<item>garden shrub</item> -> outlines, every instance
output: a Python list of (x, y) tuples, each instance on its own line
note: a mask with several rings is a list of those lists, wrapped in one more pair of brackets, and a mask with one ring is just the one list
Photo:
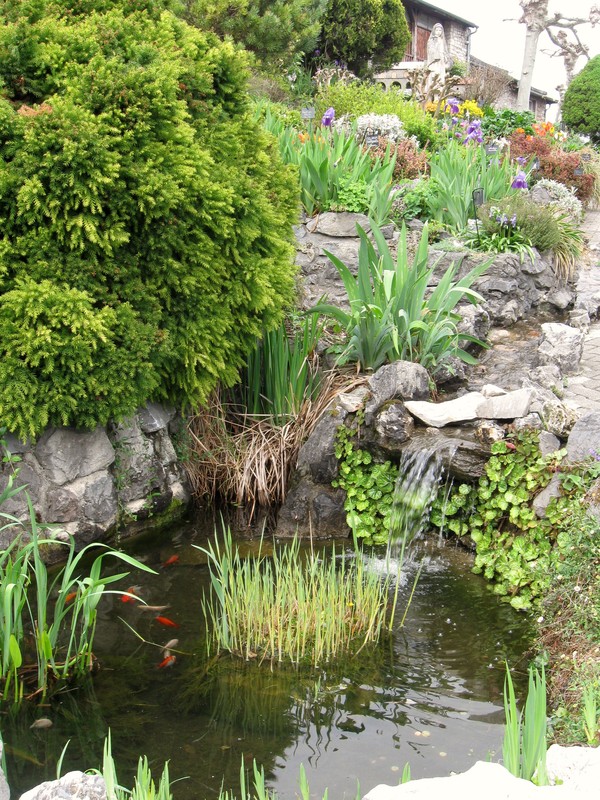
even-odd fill
[(402, 93), (391, 89), (387, 91), (380, 85), (361, 81), (354, 81), (350, 83), (339, 82), (320, 86), (315, 98), (318, 119), (328, 107), (334, 107), (337, 119), (347, 114), (353, 121), (362, 115), (373, 113), (378, 115), (393, 114), (399, 117), (406, 131), (407, 136), (415, 136), (422, 146), (436, 142), (438, 138), (434, 119), (425, 113), (415, 101), (405, 99)]
[(393, 176), (396, 181), (416, 179), (428, 173), (428, 160), (427, 151), (419, 148), (413, 139), (403, 139), (389, 144), (383, 137), (379, 137), (378, 147), (370, 149), (371, 159), (383, 159), (386, 153), (386, 149), (389, 147), (390, 156), (395, 157), (395, 163)]
[[(0, 249), (0, 294), (7, 294), (3, 331), (20, 320), (16, 292), (28, 292), (28, 309), (35, 308), (35, 291), (51, 316), (53, 291), (62, 291), (81, 310), (84, 300), (90, 303), (86, 319), (104, 324), (106, 376), (95, 370), (97, 386), (83, 380), (71, 399), (59, 392), (79, 369), (87, 369), (90, 350), (73, 344), (74, 365), (64, 363), (60, 352), (44, 352), (44, 375), (32, 364), (26, 385), (39, 381), (39, 392), (27, 391), (27, 407), (17, 420), (15, 406), (4, 392), (0, 412), (9, 429), (33, 435), (42, 431), (45, 416), (34, 406), (46, 391), (56, 398), (47, 404), (48, 424), (94, 425), (110, 416), (121, 417), (148, 399), (192, 406), (202, 403), (217, 382), (233, 384), (247, 352), (263, 329), (276, 327), (293, 295), (291, 227), (298, 211), (297, 187), (293, 172), (282, 165), (274, 141), (251, 116), (246, 92), (244, 56), (212, 35), (199, 32), (167, 12), (126, 14), (108, 1), (106, 13), (66, 14), (64, 18), (43, 12), (60, 4), (31, 3), (21, 6), (32, 13), (26, 18), (9, 6), (0, 31), (0, 75), (8, 100), (0, 100), (0, 219), (4, 236)], [(130, 389), (120, 393), (110, 387), (117, 378), (109, 365), (113, 358), (131, 367)], [(47, 345), (64, 348), (69, 318)], [(33, 310), (21, 317), (35, 330)], [(0, 347), (5, 354), (13, 345), (3, 338)], [(73, 9), (85, 6), (72, 0)]]
[(583, 69), (572, 80), (565, 94), (562, 109), (562, 115), (565, 125), (581, 133), (589, 135), (593, 141), (600, 141), (600, 55), (597, 55), (587, 63)]
[(516, 111), (509, 109), (504, 109), (500, 111), (488, 106), (484, 107), (484, 115), (482, 121), (482, 128), (484, 135), (489, 138), (502, 137), (506, 137), (514, 133), (518, 129), (522, 129), (523, 133), (532, 134), (533, 132), (532, 124), (535, 122), (535, 115), (530, 111)]
[(579, 154), (574, 152), (566, 152), (557, 144), (548, 138), (540, 136), (530, 136), (520, 133), (515, 133), (510, 138), (510, 150), (512, 158), (522, 157), (529, 158), (539, 157), (539, 169), (534, 177), (541, 178), (548, 178), (563, 184), (569, 188), (575, 188), (576, 196), (583, 204), (587, 203), (594, 193), (594, 176), (588, 172), (581, 175), (575, 174), (575, 170), (584, 166)]
[(577, 198), (574, 191), (568, 188), (563, 184), (547, 178), (543, 178), (536, 182), (536, 186), (546, 191), (551, 199), (555, 207), (567, 214), (576, 222), (581, 222), (583, 218), (583, 208), (581, 203)]

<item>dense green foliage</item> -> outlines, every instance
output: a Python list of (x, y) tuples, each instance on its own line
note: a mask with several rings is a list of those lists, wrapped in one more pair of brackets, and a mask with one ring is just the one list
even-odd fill
[(581, 133), (587, 134), (595, 141), (600, 141), (600, 54), (587, 63), (580, 73), (574, 77), (567, 90), (564, 99), (562, 109), (562, 117), (565, 124), (569, 127)]
[(336, 118), (347, 116), (352, 120), (366, 114), (384, 115), (389, 114), (396, 115), (401, 121), (408, 136), (415, 136), (423, 146), (429, 143), (430, 145), (438, 140), (434, 118), (425, 112), (417, 102), (405, 98), (402, 92), (394, 89), (386, 90), (381, 85), (364, 81), (353, 81), (349, 83), (338, 80), (337, 82), (320, 86), (315, 97), (315, 101), (318, 119), (329, 106), (335, 108)]
[[(519, 609), (527, 609), (549, 590), (555, 569), (565, 558), (577, 537), (579, 526), (573, 507), (580, 505), (585, 494), (600, 474), (600, 462), (591, 460), (580, 464), (560, 465), (565, 452), (560, 450), (547, 456), (541, 456), (535, 431), (516, 435), (514, 442), (499, 441), (492, 446), (492, 455), (477, 485), (464, 483), (454, 486), (448, 498), (438, 497), (431, 518), (432, 524), (458, 536), (470, 536), (476, 547), (475, 571), (482, 573), (487, 580), (493, 581), (493, 591)], [(532, 506), (533, 498), (548, 484), (555, 471), (560, 477), (560, 495), (550, 501), (545, 517), (539, 520)]]
[[(37, 434), (45, 424), (92, 424), (131, 411), (146, 398), (191, 405), (201, 403), (218, 381), (231, 385), (257, 335), (280, 322), (284, 307), (293, 297), (291, 226), (297, 212), (297, 192), (293, 173), (282, 165), (271, 137), (254, 121), (248, 107), (243, 56), (214, 37), (191, 28), (170, 13), (109, 11), (53, 16), (56, 4), (33, 1), (18, 8), (4, 3), (0, 31), (0, 76), (8, 99), (0, 100), (0, 219), (4, 236), (0, 245), (0, 291), (3, 295), (0, 386), (19, 386), (20, 397), (1, 396), (0, 411), (8, 427), (23, 436)], [(59, 353), (73, 325), (81, 328), (69, 347), (75, 364)], [(62, 291), (65, 308), (58, 312), (58, 296)], [(83, 377), (93, 355), (95, 369)], [(79, 12), (89, 4), (72, 2)]]
[(347, 64), (350, 69), (358, 75), (387, 68), (392, 64), (402, 60), (410, 39), (410, 35), (404, 9), (401, 0), (328, 0), (327, 8), (323, 17), (320, 41), (321, 50), (330, 60), (337, 59)]
[(320, 22), (326, 6), (326, 0), (191, 0), (191, 2), (182, 2), (182, 16), (190, 23), (204, 30), (210, 30), (222, 37), (229, 36), (257, 56), (263, 69), (273, 71), (291, 67), (296, 57), (314, 50), (321, 28)]
[(390, 219), (393, 201), (392, 188), (395, 159), (388, 148), (382, 153), (381, 158), (373, 157), (357, 140), (354, 133), (320, 128), (309, 133), (300, 133), (293, 127), (287, 126), (267, 110), (264, 120), (265, 127), (277, 137), (282, 158), (285, 164), (292, 164), (298, 168), (301, 203), (307, 214), (311, 216), (324, 211), (347, 211), (365, 213), (378, 224), (386, 224)]
[(367, 544), (386, 544), (389, 539), (393, 509), (394, 491), (399, 468), (390, 461), (376, 462), (370, 452), (357, 446), (355, 441), (358, 431), (356, 427), (339, 426), (335, 450), (338, 461), (339, 476), (333, 483), (333, 487), (343, 489), (347, 495), (344, 504), (347, 523), (355, 538)]

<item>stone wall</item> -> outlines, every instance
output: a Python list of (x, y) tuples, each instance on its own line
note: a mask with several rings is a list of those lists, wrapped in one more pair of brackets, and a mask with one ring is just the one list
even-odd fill
[[(575, 296), (575, 284), (563, 284), (557, 277), (552, 257), (534, 252), (533, 260), (527, 256), (521, 260), (518, 254), (510, 253), (494, 255), (492, 264), (475, 286), (485, 300), (485, 308), (493, 325), (507, 326), (545, 307), (563, 311), (573, 303)], [(329, 302), (342, 307), (346, 304), (346, 292), (336, 270), (326, 254), (326, 250), (339, 258), (356, 274), (358, 263), (359, 239), (354, 235), (357, 223), (366, 230), (370, 229), (367, 217), (359, 214), (328, 212), (306, 221), (296, 228), (297, 248), (297, 261), (303, 276), (303, 290), (302, 307), (309, 308), (326, 295)], [(488, 254), (473, 254), (468, 251), (456, 252), (436, 251), (433, 244), (430, 249), (430, 264), (438, 263), (431, 286), (435, 285), (447, 267), (454, 262), (462, 260), (461, 275), (483, 260), (491, 258)], [(393, 248), (399, 235), (392, 225), (384, 227), (383, 232)]]
[[(175, 411), (150, 403), (134, 416), (118, 424), (89, 431), (66, 428), (49, 428), (36, 443), (21, 442), (11, 435), (5, 437), (8, 451), (21, 459), (16, 465), (5, 464), (0, 473), (0, 491), (6, 486), (11, 470), (18, 469), (15, 485), (27, 488), (3, 503), (1, 511), (26, 520), (29, 515), (27, 501), (30, 497), (37, 520), (57, 527), (56, 538), (65, 539), (65, 534), (73, 534), (79, 547), (96, 540), (106, 540), (118, 527), (132, 533), (170, 515), (181, 514), (189, 502), (190, 494), (185, 475), (178, 461), (171, 434), (176, 430)], [(0, 547), (5, 549), (14, 535), (14, 529), (0, 532)]]

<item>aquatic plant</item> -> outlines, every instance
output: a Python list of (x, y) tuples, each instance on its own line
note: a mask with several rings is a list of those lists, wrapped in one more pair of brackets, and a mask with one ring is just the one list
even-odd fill
[[(0, 684), (3, 700), (7, 701), (11, 695), (15, 704), (23, 699), (26, 689), (45, 697), (52, 684), (83, 676), (90, 671), (93, 660), (93, 647), (98, 605), (108, 586), (126, 576), (127, 572), (107, 576), (102, 574), (103, 561), (108, 557), (148, 572), (154, 571), (130, 556), (101, 543), (93, 543), (76, 552), (74, 539), (41, 538), (45, 529), (37, 523), (31, 500), (27, 497), (30, 517), (24, 522), (5, 512), (0, 512), (1, 531), (10, 531), (13, 541), (5, 550), (0, 551)], [(52, 578), (42, 557), (43, 549), (51, 548), (66, 548), (65, 561)], [(17, 492), (13, 485), (11, 476), (0, 498), (0, 503)], [(92, 554), (98, 550), (102, 551), (87, 568), (86, 563)]]
[(221, 538), (201, 549), (208, 557), (212, 590), (203, 598), (202, 607), (207, 624), (207, 643), (210, 651), (228, 652), (243, 659), (320, 666), (379, 641), (388, 620), (387, 600), (391, 577), (383, 579), (366, 565), (362, 558), (354, 558), (332, 547), (330, 553), (302, 553), (297, 537), (284, 547), (275, 547), (270, 557), (261, 550), (255, 558), (242, 558), (233, 543), (230, 530), (224, 526)]
[(103, 778), (106, 786), (106, 800), (174, 800), (170, 788), (168, 762), (165, 762), (158, 786), (154, 782), (147, 757), (142, 755), (139, 759), (134, 784), (130, 791), (119, 784), (111, 746), (111, 735), (109, 731), (104, 743), (102, 769), (99, 771)]
[(350, 307), (349, 312), (327, 303), (318, 303), (309, 310), (330, 317), (342, 326), (349, 339), (337, 360), (341, 363), (356, 361), (362, 370), (375, 370), (384, 363), (401, 360), (417, 362), (434, 374), (455, 357), (469, 364), (477, 363), (475, 358), (461, 347), (463, 342), (474, 342), (485, 347), (482, 342), (469, 335), (459, 333), (457, 325), (461, 318), (454, 310), (459, 302), (467, 300), (475, 305), (482, 297), (470, 287), (487, 268), (489, 261), (472, 268), (462, 279), (457, 279), (462, 260), (458, 258), (448, 267), (433, 290), (429, 291), (437, 264), (428, 267), (428, 233), (426, 225), (412, 262), (409, 258), (406, 227), (402, 228), (395, 259), (380, 229), (371, 224), (374, 245), (365, 231), (357, 225), (360, 240), (358, 272), (356, 277), (341, 260), (331, 253), (326, 253), (342, 278)]
[(529, 668), (528, 691), (524, 711), (518, 711), (510, 669), (507, 664), (504, 691), (504, 704), (506, 721), (503, 745), (503, 756), (504, 766), (517, 777), (532, 781), (539, 785), (548, 785), (546, 769), (547, 733), (546, 698), (546, 686), (545, 671), (543, 665), (540, 672), (534, 667)]
[(299, 414), (305, 402), (314, 400), (319, 390), (318, 358), (316, 350), (322, 329), (315, 315), (308, 315), (295, 325), (294, 319), (274, 330), (265, 333), (248, 356), (246, 368), (242, 370), (239, 383), (235, 388), (233, 397), (239, 399), (245, 410), (250, 416), (267, 418), (277, 425), (282, 426)]

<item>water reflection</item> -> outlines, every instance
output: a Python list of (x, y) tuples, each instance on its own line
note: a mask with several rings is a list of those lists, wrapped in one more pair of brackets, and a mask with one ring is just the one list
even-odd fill
[[(56, 722), (49, 731), (31, 732), (32, 710), (2, 720), (2, 732), (8, 747), (9, 778), (16, 795), (42, 780), (54, 778), (57, 758), (69, 738), (64, 770), (99, 766), (103, 738), (110, 726), (121, 781), (130, 785), (138, 755), (145, 752), (158, 773), (168, 758), (172, 777), (190, 776), (174, 786), (175, 800), (215, 800), (221, 786), (237, 790), (242, 759), (250, 766), (253, 758), (264, 767), (269, 782), (284, 800), (296, 798), (300, 763), (305, 765), (313, 796), (320, 798), (327, 786), (335, 799), (354, 798), (359, 780), (363, 793), (379, 782), (397, 783), (407, 760), (416, 778), (465, 769), (500, 746), (503, 718), (501, 702), (505, 658), (512, 666), (521, 663), (530, 638), (525, 618), (498, 602), (478, 576), (471, 575), (469, 555), (431, 540), (414, 555), (423, 569), (404, 628), (396, 627), (386, 639), (345, 663), (313, 672), (207, 656), (200, 601), (203, 588), (208, 586), (208, 572), (202, 552), (190, 545), (206, 543), (204, 530), (178, 531), (178, 541), (143, 542), (135, 553), (157, 569), (157, 576), (133, 575), (125, 582), (140, 584), (148, 604), (169, 604), (167, 614), (181, 625), (177, 632), (182, 653), (171, 670), (157, 670), (161, 645), (174, 634), (158, 626), (152, 615), (113, 596), (103, 604), (96, 645), (101, 670), (83, 689), (61, 696), (53, 707), (43, 711)], [(412, 566), (399, 594), (409, 597)], [(175, 552), (180, 556), (176, 566), (159, 568)], [(246, 542), (248, 555), (257, 551), (257, 542)], [(135, 637), (125, 620), (145, 641)]]

